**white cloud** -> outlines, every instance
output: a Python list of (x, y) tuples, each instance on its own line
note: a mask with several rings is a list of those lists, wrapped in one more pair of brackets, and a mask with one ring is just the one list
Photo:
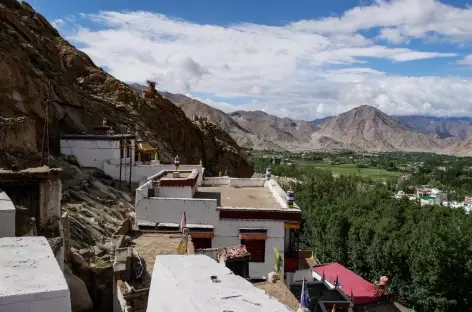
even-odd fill
[(472, 65), (472, 54), (468, 54), (470, 55), (466, 55), (462, 60), (457, 61), (458, 64), (468, 65)]
[(56, 19), (52, 21), (51, 24), (54, 28), (59, 29), (63, 27), (66, 23), (63, 19)]
[[(278, 27), (254, 24), (239, 24), (226, 27), (197, 24), (150, 12), (102, 12), (92, 15), (82, 15), (100, 25), (91, 29), (79, 27), (67, 38), (77, 44), (100, 66), (106, 67), (116, 77), (127, 82), (142, 82), (151, 77), (159, 83), (160, 89), (176, 93), (206, 93), (225, 100), (198, 99), (226, 111), (241, 109), (260, 109), (276, 115), (302, 119), (312, 119), (341, 112), (364, 103), (374, 105), (389, 113), (400, 114), (417, 113), (459, 115), (472, 113), (472, 80), (453, 77), (411, 77), (391, 76), (370, 66), (369, 60), (379, 59), (391, 62), (402, 62), (426, 59), (459, 56), (454, 53), (415, 50), (405, 47), (391, 47), (380, 44), (356, 31), (373, 27), (381, 27), (378, 38), (405, 44), (411, 37), (425, 35), (420, 26), (428, 25), (438, 19), (436, 10), (438, 6), (449, 16), (448, 23), (456, 16), (459, 20), (463, 20), (463, 9), (454, 8), (429, 0), (424, 0), (424, 13), (418, 0), (399, 0), (393, 2), (377, 1), (373, 4), (352, 9), (339, 18), (329, 18), (316, 21), (303, 21)], [(246, 104), (232, 104), (230, 98), (238, 98), (238, 103), (247, 98)]]
[(305, 32), (328, 33), (354, 33), (361, 30), (380, 27), (380, 37), (394, 43), (401, 43), (410, 38), (422, 38), (429, 34), (438, 36), (454, 41), (472, 40), (472, 7), (461, 8), (448, 5), (436, 0), (377, 0), (372, 5), (355, 7), (347, 11), (340, 17), (331, 17), (318, 20), (305, 20), (293, 23), (292, 28)]

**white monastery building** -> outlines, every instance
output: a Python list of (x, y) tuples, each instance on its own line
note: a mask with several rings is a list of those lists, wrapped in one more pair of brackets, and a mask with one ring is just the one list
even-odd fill
[[(62, 134), (60, 142), (61, 154), (75, 156), (80, 166), (98, 168), (102, 170), (108, 175), (115, 179), (124, 181), (141, 182), (151, 175), (155, 174), (163, 170), (173, 170), (174, 164), (160, 164), (158, 150), (146, 142), (142, 142), (138, 141), (136, 136), (131, 134), (114, 134), (110, 126), (106, 125), (105, 119), (103, 125), (94, 127), (94, 134)], [(197, 169), (200, 173), (200, 177), (203, 177), (204, 168), (200, 165), (182, 165), (181, 168), (188, 170)]]
[(284, 261), (284, 266), (281, 270), (281, 279), (288, 272), (295, 272), (298, 268), (298, 234), (301, 218), (301, 211), (293, 201), (293, 192), (286, 194), (276, 181), (270, 179), (270, 173), (266, 179), (253, 178), (207, 177), (201, 180), (199, 170), (164, 170), (152, 176), (136, 190), (136, 221), (138, 226), (142, 228), (148, 227), (159, 230), (177, 230), (185, 212), (186, 215), (186, 225), (190, 232), (195, 249), (226, 247), (240, 244), (245, 245), (250, 254), (249, 277), (256, 279), (265, 277), (274, 269), (274, 247), (278, 249)]
[(53, 311), (70, 312), (71, 310), (70, 292), (64, 276), (46, 238), (42, 237), (33, 237), (8, 237), (0, 238), (0, 248), (1, 252), (0, 263), (0, 312), (49, 312)]
[(249, 282), (243, 278), (232, 273), (229, 269), (204, 255), (186, 256), (168, 255), (156, 257), (152, 277), (147, 312), (179, 312), (183, 311), (194, 312), (220, 312), (224, 311), (239, 312), (247, 311), (260, 312), (284, 312), (293, 310), (266, 294), (263, 290), (256, 288)]

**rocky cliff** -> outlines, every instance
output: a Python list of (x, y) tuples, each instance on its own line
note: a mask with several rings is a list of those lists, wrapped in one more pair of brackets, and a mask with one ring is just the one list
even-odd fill
[[(48, 118), (51, 153), (59, 154), (58, 140), (61, 133), (70, 133), (89, 132), (93, 126), (100, 124), (104, 117), (117, 133), (131, 131), (154, 143), (159, 149), (163, 161), (171, 161), (178, 152), (182, 163), (198, 163), (201, 158), (211, 173), (216, 174), (219, 169), (216, 164), (223, 163), (235, 176), (248, 177), (252, 175), (253, 169), (247, 161), (235, 141), (211, 127), (207, 130), (206, 125), (198, 125), (189, 120), (181, 109), (157, 93), (153, 99), (143, 100), (134, 89), (111, 76), (95, 65), (89, 57), (65, 41), (44, 17), (38, 13), (27, 3), (14, 0), (3, 0), (0, 6), (0, 65), (0, 116), (9, 118), (27, 116), (34, 122), (37, 148), (40, 151), (46, 117), (46, 99), (50, 99)], [(12, 154), (11, 150), (3, 149), (3, 153)]]

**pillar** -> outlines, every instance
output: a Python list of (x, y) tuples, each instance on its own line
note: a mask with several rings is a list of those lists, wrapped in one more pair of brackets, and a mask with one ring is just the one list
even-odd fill
[(154, 156), (154, 160), (158, 160), (158, 153), (159, 152), (155, 151)]
[(61, 213), (61, 198), (62, 186), (61, 181), (58, 177), (54, 177), (40, 182), (40, 195), (39, 193), (40, 201), (40, 218), (39, 222), (41, 230), (49, 221), (60, 220), (62, 216)]
[(138, 152), (138, 161), (141, 161), (141, 152)]

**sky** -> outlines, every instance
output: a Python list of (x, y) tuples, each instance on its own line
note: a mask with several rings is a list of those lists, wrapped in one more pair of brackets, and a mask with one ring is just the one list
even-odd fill
[(296, 119), (311, 120), (341, 113), (360, 105), (372, 105), (389, 114), (400, 115), (417, 114), (435, 116), (472, 116), (472, 6), (461, 0), (333, 0), (329, 1), (309, 0), (243, 0), (165, 1), (137, 0), (84, 0), (80, 1), (30, 0), (30, 4), (40, 13), (46, 16), (65, 38), (92, 58), (95, 63), (122, 81), (143, 83), (148, 79), (156, 80), (160, 90), (188, 95), (227, 112), (239, 110), (261, 110), (274, 115)]

